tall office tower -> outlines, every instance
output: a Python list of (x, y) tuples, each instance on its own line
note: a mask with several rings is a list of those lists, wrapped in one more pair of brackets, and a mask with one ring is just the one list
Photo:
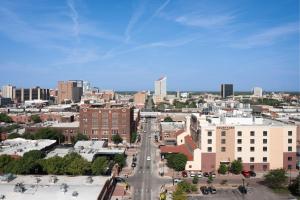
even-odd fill
[(166, 85), (167, 83), (166, 84), (167, 77), (161, 77), (161, 78), (155, 81), (155, 95), (157, 96), (166, 97), (167, 93)]
[(9, 98), (11, 98), (12, 101), (15, 97), (14, 95), (15, 91), (15, 86), (13, 86), (9, 84), (10, 85), (6, 85), (2, 86), (2, 97)]
[(62, 103), (66, 101), (79, 102), (81, 98), (83, 91), (82, 85), (83, 87), (82, 81), (73, 80), (71, 81), (59, 81), (58, 84), (58, 103)]
[(233, 96), (234, 94), (233, 88), (233, 84), (221, 84), (221, 96), (222, 98), (226, 98), (230, 96)]
[(259, 87), (254, 87), (253, 90), (253, 96), (258, 97), (262, 97), (263, 95), (263, 89)]
[(167, 91), (166, 87), (167, 88), (166, 84), (167, 77), (161, 77), (161, 78), (155, 81), (155, 85), (154, 100), (156, 102), (160, 102), (164, 100), (164, 99), (167, 95)]

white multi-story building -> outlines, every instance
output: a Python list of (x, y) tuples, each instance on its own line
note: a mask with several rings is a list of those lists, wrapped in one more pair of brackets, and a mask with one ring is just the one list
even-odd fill
[(15, 97), (14, 95), (15, 91), (14, 93), (15, 89), (15, 86), (9, 85), (4, 85), (2, 88), (2, 97), (14, 99)]
[(158, 102), (163, 100), (167, 95), (167, 85), (166, 80), (167, 82), (167, 77), (161, 77), (161, 78), (155, 81), (155, 87), (154, 98), (155, 102)]
[(263, 95), (263, 89), (259, 87), (254, 87), (253, 90), (253, 96), (258, 97), (262, 97)]

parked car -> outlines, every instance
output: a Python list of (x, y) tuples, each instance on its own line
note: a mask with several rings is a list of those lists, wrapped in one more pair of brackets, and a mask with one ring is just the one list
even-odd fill
[(243, 170), (242, 173), (243, 176), (247, 178), (251, 177), (250, 176), (250, 172), (245, 170)]
[(213, 178), (217, 177), (215, 176), (217, 175), (213, 172), (210, 172), (209, 175)]
[(216, 188), (212, 186), (208, 187), (209, 192), (212, 194), (216, 194), (217, 192)]
[(177, 183), (179, 183), (183, 181), (179, 178), (174, 178), (174, 182)]
[(243, 194), (247, 194), (247, 190), (246, 187), (245, 187), (241, 185), (238, 187), (238, 190)]
[(201, 188), (200, 186), (200, 189), (203, 195), (208, 195), (209, 194), (209, 190), (206, 186), (202, 186)]
[(252, 177), (256, 177), (256, 173), (253, 171), (249, 171), (250, 176)]
[(198, 172), (197, 175), (198, 178), (202, 178), (203, 177), (202, 172)]
[(136, 167), (136, 163), (133, 162), (131, 165), (131, 167), (134, 167), (132, 168)]
[(147, 156), (147, 161), (150, 161), (151, 159), (151, 157), (149, 156)]
[(135, 157), (133, 157), (133, 162), (136, 162), (137, 160), (137, 158)]
[(186, 171), (182, 171), (182, 177), (188, 177), (188, 175)]
[(193, 172), (191, 172), (190, 175), (190, 177), (195, 177), (196, 174)]
[(205, 177), (209, 177), (209, 173), (208, 172), (204, 172), (203, 175)]

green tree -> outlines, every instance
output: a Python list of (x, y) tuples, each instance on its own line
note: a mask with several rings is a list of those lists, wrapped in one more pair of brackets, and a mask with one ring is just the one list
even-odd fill
[(192, 179), (193, 184), (198, 184), (198, 180), (199, 180), (198, 176), (194, 176), (193, 181)]
[(175, 200), (187, 200), (187, 196), (186, 194), (182, 189), (178, 188), (178, 185), (176, 189), (173, 193), (172, 195), (172, 199)]
[(235, 160), (231, 162), (230, 171), (234, 174), (240, 174), (243, 169), (242, 162), (238, 160)]
[(44, 170), (45, 171), (49, 174), (62, 175), (64, 174), (64, 169), (66, 165), (64, 158), (58, 156), (54, 156), (54, 157), (49, 158), (42, 161), (42, 165)]
[(75, 144), (77, 143), (75, 142), (81, 141), (85, 141), (89, 140), (88, 136), (87, 136), (83, 134), (79, 133), (73, 138), (72, 139), (72, 143)]
[(105, 174), (104, 173), (106, 172), (108, 165), (108, 161), (106, 157), (97, 157), (93, 162), (91, 166), (92, 173), (95, 175)]
[(176, 170), (176, 171), (180, 171), (184, 170), (186, 165), (187, 159), (187, 158), (184, 154), (180, 153), (176, 154), (169, 154), (166, 156), (167, 162), (167, 166)]
[(197, 191), (197, 189), (196, 185), (194, 185), (185, 181), (181, 181), (183, 182), (178, 183), (177, 187), (184, 192), (189, 193), (196, 191)]
[(37, 131), (37, 132), (32, 135), (34, 135), (34, 139), (51, 139), (55, 140), (60, 143), (62, 143), (64, 140), (64, 136), (61, 131), (56, 129), (50, 128), (42, 128)]
[(136, 132), (132, 132), (130, 140), (131, 143), (135, 143), (135, 142), (137, 138), (137, 133)]
[(12, 121), (11, 116), (10, 118), (7, 114), (3, 113), (0, 113), (0, 122), (11, 123)]
[(4, 155), (6, 154), (0, 156), (0, 173), (8, 173), (7, 168), (7, 167), (10, 163), (14, 161), (12, 157), (8, 155)]
[(213, 182), (213, 178), (210, 174), (207, 180), (207, 183), (210, 184)]
[(300, 182), (300, 176), (299, 174), (295, 180), (293, 180), (293, 182), (289, 185), (289, 189), (292, 194), (299, 197), (300, 195), (300, 184), (299, 186)]
[(27, 160), (37, 160), (41, 159), (45, 157), (45, 155), (42, 151), (38, 150), (33, 150), (29, 151), (25, 153), (24, 152), (23, 158)]
[(226, 174), (228, 171), (228, 166), (224, 164), (221, 164), (218, 171), (220, 174)]
[(19, 134), (17, 133), (12, 133), (8, 135), (8, 139), (21, 138), (23, 137)]
[(283, 169), (273, 169), (275, 170), (271, 170), (264, 176), (264, 180), (267, 185), (271, 188), (276, 189), (283, 188), (287, 182), (288, 178), (286, 175), (286, 171)]
[(173, 119), (169, 116), (168, 116), (164, 118), (164, 122), (173, 122)]
[(116, 154), (114, 157), (114, 162), (117, 163), (122, 169), (126, 164), (126, 158), (124, 154)]
[(66, 160), (70, 160), (69, 161), (65, 167), (65, 174), (72, 175), (86, 175), (90, 172), (91, 168), (91, 164), (86, 160), (79, 155), (79, 158), (78, 156), (72, 157), (71, 161), (69, 157), (66, 158)]
[(112, 141), (116, 144), (122, 143), (123, 140), (122, 137), (118, 134), (112, 136)]
[(31, 115), (30, 120), (35, 123), (41, 123), (42, 121), (39, 115)]

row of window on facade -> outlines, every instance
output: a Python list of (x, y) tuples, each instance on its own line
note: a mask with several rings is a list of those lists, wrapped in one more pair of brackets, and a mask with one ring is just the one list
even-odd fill
[[(250, 131), (250, 136), (255, 136), (255, 131)], [(268, 136), (268, 131), (263, 131), (263, 136)], [(221, 134), (221, 136), (226, 136), (226, 131), (222, 131)], [(238, 131), (237, 134), (237, 136), (242, 136), (242, 131)], [(212, 136), (212, 131), (208, 131), (207, 134), (208, 136)], [(287, 134), (288, 132), (288, 136), (292, 136), (292, 134), (293, 136), (292, 131), (288, 131)]]
[[(112, 129), (111, 131), (111, 135), (123, 134), (127, 134), (126, 130), (122, 130), (120, 131), (116, 129)], [(99, 134), (99, 130), (95, 129), (94, 128), (91, 132), (92, 135), (97, 135)], [(102, 130), (101, 133), (102, 131), (102, 135), (108, 135), (110, 134), (109, 130)], [(88, 131), (87, 130), (83, 130), (83, 134), (88, 135)]]
[[(287, 144), (292, 144), (293, 140), (290, 138), (288, 138), (287, 142), (289, 143)], [(226, 144), (226, 139), (221, 139), (221, 144)], [(237, 139), (237, 144), (242, 144), (242, 139)], [(255, 139), (250, 139), (250, 144), (255, 144)], [(208, 139), (207, 142), (208, 144), (212, 144), (212, 139)], [(263, 144), (267, 144), (268, 139), (267, 141), (267, 139), (263, 139)]]
[[(292, 146), (288, 146), (288, 147), (287, 151), (290, 152), (294, 151), (293, 150)], [(222, 146), (224, 147), (221, 147), (221, 152), (226, 152), (226, 147)], [(207, 152), (212, 152), (212, 147), (207, 147)], [(242, 147), (237, 147), (237, 152), (242, 152)], [(250, 147), (250, 152), (255, 152), (255, 147)], [(268, 148), (265, 146), (263, 146), (263, 151), (266, 152), (268, 151)]]

